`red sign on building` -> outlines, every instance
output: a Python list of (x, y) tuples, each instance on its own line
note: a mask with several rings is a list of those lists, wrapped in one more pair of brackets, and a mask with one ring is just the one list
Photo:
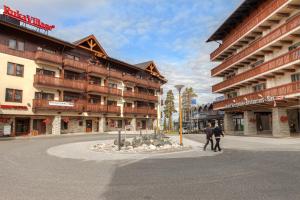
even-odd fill
[(21, 11), (17, 10), (14, 10), (9, 7), (5, 5), (4, 4), (4, 8), (3, 15), (5, 15), (18, 20), (22, 22), (38, 28), (42, 29), (46, 31), (50, 31), (54, 29), (55, 27), (55, 25), (50, 25), (42, 22), (39, 18), (33, 17), (29, 15), (25, 15), (19, 12)]

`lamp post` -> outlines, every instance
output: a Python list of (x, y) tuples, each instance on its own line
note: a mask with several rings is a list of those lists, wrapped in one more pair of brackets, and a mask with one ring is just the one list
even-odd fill
[(180, 139), (180, 145), (183, 145), (182, 138), (182, 110), (181, 105), (182, 107), (181, 103), (182, 105), (181, 100), (181, 91), (184, 86), (185, 85), (175, 85), (175, 88), (178, 90), (179, 94), (179, 123)]

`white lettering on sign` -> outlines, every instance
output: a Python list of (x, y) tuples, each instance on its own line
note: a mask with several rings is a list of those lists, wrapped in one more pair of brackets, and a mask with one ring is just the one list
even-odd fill
[(60, 106), (69, 107), (73, 107), (74, 105), (74, 103), (72, 102), (63, 102), (53, 101), (49, 101), (49, 105), (52, 106)]

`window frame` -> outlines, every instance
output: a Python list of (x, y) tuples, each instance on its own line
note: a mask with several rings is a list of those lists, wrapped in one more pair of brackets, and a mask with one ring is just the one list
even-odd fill
[[(9, 102), (22, 103), (23, 97), (23, 90), (14, 89), (10, 88), (6, 88), (5, 91), (5, 102)], [(12, 91), (12, 99), (8, 99), (7, 97), (8, 91)], [(20, 92), (21, 93), (20, 97), (21, 96), (20, 100), (17, 100), (16, 97), (16, 92)]]
[[(11, 62), (7, 62), (7, 72), (6, 74), (11, 76), (24, 77), (24, 65)], [(14, 65), (13, 66), (13, 72), (14, 73), (10, 74), (8, 69), (9, 69), (10, 64)], [(18, 71), (17, 68), (18, 66), (22, 68), (22, 74), (18, 75), (17, 72)]]

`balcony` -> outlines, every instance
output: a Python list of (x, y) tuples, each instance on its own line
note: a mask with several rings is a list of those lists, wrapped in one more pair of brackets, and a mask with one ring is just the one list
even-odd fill
[(139, 86), (148, 88), (148, 87), (156, 89), (160, 89), (160, 83), (157, 83), (153, 81), (144, 79), (137, 78), (137, 77), (126, 74), (126, 75), (123, 76), (123, 77), (124, 82), (130, 82), (135, 84)]
[(98, 104), (87, 103), (86, 110), (88, 112), (104, 113), (107, 112), (107, 105), (102, 105), (98, 103)]
[(96, 74), (102, 76), (107, 77), (108, 75), (108, 70), (104, 67), (96, 65), (89, 65), (87, 69), (88, 71), (88, 73)]
[(122, 91), (120, 89), (114, 88), (108, 88), (109, 95), (116, 96), (122, 96)]
[(108, 105), (107, 108), (107, 112), (110, 113), (120, 114), (121, 111), (120, 106), (110, 105)]
[(157, 115), (157, 111), (154, 109), (147, 107), (140, 107), (136, 108), (135, 106), (135, 108), (131, 107), (124, 107), (123, 112), (125, 114), (133, 114), (148, 115)]
[(86, 102), (82, 100), (79, 100), (75, 102), (64, 102), (56, 101), (41, 99), (33, 99), (33, 110), (35, 111), (39, 110), (48, 111), (50, 110), (55, 111), (68, 111), (79, 112), (83, 112)]
[(88, 84), (87, 86), (87, 90), (88, 92), (92, 92), (104, 94), (108, 94), (109, 92), (109, 88), (107, 86), (103, 86), (92, 84)]
[(122, 80), (123, 79), (123, 75), (122, 72), (116, 71), (114, 71), (110, 70), (108, 74), (109, 74), (109, 77), (119, 80)]
[(211, 53), (210, 58), (211, 60), (215, 60), (221, 53), (244, 36), (251, 30), (255, 27), (259, 25), (262, 21), (266, 20), (271, 14), (280, 8), (280, 7), (288, 2), (288, 0), (275, 0), (271, 1), (266, 1), (260, 8), (255, 10), (254, 12), (250, 14), (246, 20), (235, 29), (233, 31), (229, 36), (224, 39), (222, 45), (219, 46), (215, 51)]
[(41, 50), (37, 50), (39, 51), (36, 51), (35, 57), (35, 61), (38, 63), (44, 64), (55, 65), (62, 65), (62, 56), (57, 54), (49, 53)]
[[(267, 102), (271, 103), (271, 108), (273, 105), (274, 100), (283, 99), (280, 97), (283, 97), (287, 95), (297, 94), (297, 92), (299, 96), (300, 90), (300, 81), (296, 82), (294, 82), (279, 86), (271, 88), (261, 91), (244, 95), (214, 103), (214, 109), (217, 110), (221, 109), (238, 108), (249, 105), (254, 104), (258, 106), (257, 104), (267, 103)], [(285, 101), (284, 105), (287, 106), (287, 104)]]
[(128, 91), (124, 91), (123, 94), (124, 97), (127, 98), (142, 99), (142, 100), (153, 101), (157, 102), (158, 101), (158, 97), (147, 93), (135, 92)]
[(37, 86), (55, 87), (55, 88), (59, 87), (60, 88), (66, 88), (76, 90), (85, 91), (86, 89), (86, 83), (85, 81), (77, 80), (71, 80), (60, 78), (45, 75), (41, 75), (37, 74), (35, 75), (34, 76), (34, 85)]
[(284, 66), (295, 64), (295, 62), (300, 62), (300, 48), (291, 51), (276, 58), (257, 66), (256, 67), (242, 73), (236, 75), (230, 79), (224, 81), (217, 84), (212, 87), (212, 92), (217, 92), (221, 90), (229, 87), (239, 83), (239, 84), (265, 75), (269, 72), (270, 73)]
[(249, 46), (238, 53), (229, 58), (221, 64), (213, 69), (212, 70), (210, 75), (215, 76), (219, 74), (223, 71), (229, 68), (233, 65), (237, 63), (250, 56), (257, 51), (267, 46), (271, 43), (273, 43), (280, 39), (287, 36), (286, 34), (300, 28), (300, 15), (297, 15), (288, 21), (272, 31), (263, 37), (257, 40), (251, 44)]
[(74, 60), (73, 59), (65, 58), (63, 62), (64, 64), (64, 66), (65, 68), (74, 69), (81, 71), (85, 71), (87, 70), (87, 66), (88, 64), (86, 63)]

